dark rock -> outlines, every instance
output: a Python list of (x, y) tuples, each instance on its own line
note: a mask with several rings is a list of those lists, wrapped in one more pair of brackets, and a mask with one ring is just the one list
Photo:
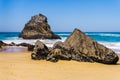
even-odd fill
[(71, 54), (71, 50), (73, 50), (69, 47), (64, 45), (64, 43), (60, 41), (56, 42), (53, 46), (53, 47), (52, 51), (48, 54), (47, 59), (48, 60), (56, 62), (60, 59), (61, 60), (71, 60), (72, 59)]
[(53, 47), (53, 49), (50, 53), (49, 55), (48, 53), (47, 60), (54, 62), (57, 62), (59, 60), (73, 60), (80, 61), (89, 62), (93, 62), (93, 60), (89, 58), (86, 54), (79, 53), (73, 48), (69, 46), (67, 46), (62, 42), (58, 41), (60, 42), (56, 42)]
[(47, 46), (40, 41), (37, 41), (35, 44), (34, 50), (31, 55), (31, 58), (36, 60), (45, 59), (46, 59), (48, 54), (49, 54), (49, 50)]
[(60, 36), (57, 35), (52, 32), (50, 26), (47, 21), (47, 17), (41, 14), (33, 16), (29, 22), (27, 23), (19, 36), (20, 37), (26, 39), (39, 39), (37, 38), (44, 39), (61, 39)]
[(47, 59), (48, 60), (53, 62), (57, 62), (60, 58), (60, 60), (71, 60), (71, 55), (66, 53), (65, 52), (64, 50), (60, 49), (54, 49), (48, 54)]
[(28, 45), (28, 51), (33, 51), (35, 46), (36, 45)]
[(25, 43), (21, 43), (16, 46), (22, 46), (27, 47), (31, 44)]
[(0, 41), (0, 48), (3, 46), (7, 46), (9, 44), (7, 44), (2, 41)]
[(118, 55), (110, 49), (109, 49), (102, 45), (98, 43), (94, 40), (88, 36), (86, 35), (78, 29), (75, 29), (71, 35), (64, 41), (66, 42), (56, 42), (52, 48), (48, 49), (46, 45), (39, 41), (36, 42), (34, 50), (32, 54), (31, 55), (32, 59), (45, 59), (49, 61), (56, 62), (59, 60), (73, 60), (85, 62), (98, 62), (106, 64), (116, 64), (119, 59)]
[(79, 54), (81, 54), (81, 53), (85, 55), (87, 55), (87, 57), (96, 62), (98, 62), (108, 64), (116, 64), (119, 59), (119, 58), (115, 52), (114, 52), (110, 49), (109, 49), (102, 45), (98, 43), (94, 40), (86, 35), (78, 29), (75, 29), (72, 34), (68, 37), (64, 43), (66, 46), (70, 46), (71, 47)]
[(29, 48), (28, 49), (28, 51), (33, 51), (35, 46), (27, 43), (19, 43), (21, 44), (17, 44), (17, 46), (21, 46)]
[(11, 46), (15, 46), (17, 45), (13, 42), (12, 41), (11, 43), (7, 45)]

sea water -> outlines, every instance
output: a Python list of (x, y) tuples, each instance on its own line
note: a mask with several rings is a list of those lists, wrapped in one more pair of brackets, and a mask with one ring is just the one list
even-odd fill
[[(9, 43), (13, 42), (17, 44), (22, 43), (26, 42), (24, 43), (35, 44), (36, 41), (39, 40), (46, 44), (47, 46), (52, 47), (55, 42), (60, 41), (64, 42), (66, 39), (71, 33), (72, 32), (55, 32), (55, 34), (57, 34), (63, 39), (23, 39), (18, 37), (18, 35), (21, 33), (19, 32), (0, 32), (0, 40), (1, 40), (6, 43), (11, 44)], [(97, 41), (98, 41), (98, 43), (102, 44), (107, 47), (111, 49), (117, 53), (120, 54), (120, 32), (85, 32), (85, 34)]]

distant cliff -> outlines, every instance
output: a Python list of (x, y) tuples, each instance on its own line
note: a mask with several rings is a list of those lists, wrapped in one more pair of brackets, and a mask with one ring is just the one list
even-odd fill
[(38, 14), (40, 15), (36, 15), (32, 17), (30, 21), (26, 24), (25, 25), (25, 26), (20, 35), (18, 36), (24, 39), (61, 39), (60, 36), (57, 35), (52, 32), (49, 23), (48, 25), (47, 17), (42, 14)]

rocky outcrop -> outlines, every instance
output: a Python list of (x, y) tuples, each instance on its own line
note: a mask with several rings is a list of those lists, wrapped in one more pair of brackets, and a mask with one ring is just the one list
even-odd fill
[(87, 55), (87, 57), (88, 57), (94, 61), (97, 62), (108, 64), (115, 64), (118, 60), (119, 59), (116, 53), (114, 52), (110, 49), (109, 49), (102, 45), (98, 43), (94, 40), (86, 35), (78, 29), (75, 29), (72, 34), (68, 37), (64, 43), (66, 46), (70, 46), (71, 47), (76, 51), (77, 51), (78, 54), (82, 54), (80, 53)]
[(64, 60), (71, 60), (72, 56), (71, 58), (71, 48), (67, 46), (63, 45), (65, 44), (61, 42), (56, 42), (53, 47), (49, 54), (48, 53), (47, 60), (54, 62), (57, 62), (59, 59)]
[(47, 17), (42, 14), (38, 14), (40, 15), (36, 15), (32, 17), (30, 21), (26, 24), (25, 25), (25, 26), (20, 35), (18, 36), (25, 39), (39, 39), (37, 38), (42, 39), (61, 39), (60, 36), (57, 35), (52, 32), (50, 26), (47, 21)]
[(75, 49), (69, 46), (67, 46), (62, 42), (56, 42), (53, 47), (52, 51), (48, 54), (47, 59), (48, 60), (53, 62), (57, 62), (59, 60), (73, 60), (85, 62), (93, 62), (93, 60), (89, 58), (86, 54), (81, 54), (83, 53), (78, 54), (77, 50), (76, 52)]
[(47, 55), (49, 54), (49, 50), (47, 46), (40, 41), (37, 41), (35, 44), (34, 50), (31, 55), (31, 58), (35, 60), (46, 59)]
[[(34, 56), (32, 52), (32, 59), (39, 59), (40, 56), (40, 58), (54, 62), (57, 62), (59, 60), (73, 60), (85, 62), (98, 62), (106, 64), (116, 64), (119, 59), (119, 58), (116, 53), (102, 45), (98, 43), (94, 40), (88, 36), (86, 35), (78, 29), (75, 29), (71, 35), (64, 41), (66, 42), (56, 42), (52, 48), (48, 49), (46, 45), (41, 42), (36, 42), (34, 53)], [(38, 46), (40, 47), (37, 47)], [(39, 54), (39, 57), (38, 56)]]

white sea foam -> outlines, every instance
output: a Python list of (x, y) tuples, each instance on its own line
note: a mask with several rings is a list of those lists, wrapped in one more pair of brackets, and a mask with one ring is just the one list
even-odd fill
[[(12, 40), (4, 40), (2, 41), (9, 44), (13, 42), (17, 44), (23, 43), (27, 43), (32, 44), (34, 45), (37, 40), (40, 40), (41, 41), (49, 47), (52, 47), (53, 46), (55, 42), (60, 41), (64, 42), (66, 39), (67, 38), (64, 38), (60, 39), (34, 39), (30, 40), (20, 39), (16, 40), (18, 39)], [(111, 49), (117, 53), (120, 54), (120, 42), (98, 42), (101, 44)]]
[(120, 34), (98, 34), (101, 36), (109, 36), (116, 37), (120, 37)]
[(111, 49), (117, 53), (120, 54), (120, 42), (98, 42), (101, 44)]
[(66, 38), (61, 38), (63, 39), (28, 39), (30, 40), (22, 39), (18, 39), (8, 40), (4, 40), (2, 41), (8, 44), (9, 44), (13, 42), (16, 44), (24, 43), (28, 43), (34, 45), (37, 40), (40, 40), (41, 41), (49, 47), (52, 47), (55, 42), (60, 41), (64, 42)]
[(87, 33), (85, 34), (89, 35), (93, 36), (91, 35), (97, 36), (95, 35), (100, 36), (107, 36), (110, 37), (108, 36), (115, 37), (120, 37), (120, 34), (114, 34), (104, 33), (106, 34), (102, 33)]

